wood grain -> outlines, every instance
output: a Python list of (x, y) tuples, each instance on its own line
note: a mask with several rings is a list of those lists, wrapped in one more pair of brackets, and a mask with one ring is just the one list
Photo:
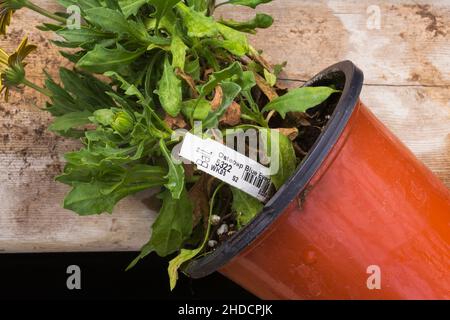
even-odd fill
[[(348, 58), (353, 61), (365, 72), (365, 85), (361, 98), (387, 126), (432, 170), (450, 187), (450, 1), (320, 1), (276, 0), (270, 4), (262, 6), (258, 10), (273, 15), (276, 21), (273, 27), (251, 37), (252, 46), (263, 49), (268, 59), (274, 63), (288, 61), (284, 78), (291, 80), (290, 85), (295, 86), (331, 64)], [(90, 217), (80, 217), (60, 207), (67, 187), (52, 180), (63, 167), (63, 153), (78, 148), (78, 143), (57, 137), (45, 130), (51, 117), (37, 108), (43, 105), (43, 99), (26, 88), (23, 92), (14, 92), (10, 103), (0, 103), (0, 251), (12, 252), (136, 250), (149, 239), (150, 227), (156, 215), (148, 206), (150, 191), (121, 201), (113, 214)], [(43, 68), (55, 75), (59, 66), (65, 64), (49, 41), (49, 35), (32, 28), (39, 22), (46, 21), (32, 12), (23, 10), (15, 13), (8, 36), (0, 40), (0, 46), (11, 52), (23, 36), (28, 35), (31, 41), (39, 45), (39, 51), (31, 56), (27, 70), (30, 78), (41, 83)], [(217, 16), (231, 17), (238, 20), (250, 17), (252, 10), (242, 7), (224, 7), (218, 11)], [(381, 11), (381, 29), (367, 28), (367, 22), (372, 16), (369, 7), (376, 5)], [(39, 4), (53, 10), (58, 8), (54, 1), (34, 0)]]

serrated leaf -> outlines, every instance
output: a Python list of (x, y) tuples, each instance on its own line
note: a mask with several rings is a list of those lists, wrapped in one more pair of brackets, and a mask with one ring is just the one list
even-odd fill
[(119, 0), (119, 4), (122, 12), (126, 18), (127, 18), (132, 15), (136, 15), (140, 8), (144, 5), (150, 2), (148, 1), (150, 0)]
[(97, 8), (86, 9), (86, 19), (94, 25), (99, 26), (102, 30), (120, 35), (128, 34), (131, 38), (131, 39), (148, 46), (152, 42), (159, 44), (167, 44), (168, 40), (161, 37), (151, 36), (148, 33), (145, 26), (141, 20), (128, 20), (123, 13), (118, 10), (114, 10), (109, 8), (101, 7)]
[(195, 80), (200, 80), (200, 65), (199, 58), (193, 59), (195, 60), (185, 62), (185, 67), (184, 71), (188, 74)]
[(267, 82), (271, 87), (275, 86), (276, 82), (277, 82), (277, 78), (274, 74), (270, 72), (266, 69), (264, 69), (264, 75), (265, 79)]
[(79, 71), (74, 72), (65, 68), (60, 68), (60, 77), (63, 87), (55, 83), (48, 73), (45, 83), (47, 89), (51, 91), (50, 102), (47, 103), (47, 110), (54, 116), (61, 116), (67, 113), (83, 111), (88, 111), (93, 112), (97, 109), (114, 105), (113, 100), (109, 97), (107, 93), (112, 91), (111, 87), (91, 75), (85, 74)]
[(189, 37), (203, 38), (204, 37), (213, 37), (217, 35), (219, 31), (217, 24), (212, 17), (205, 16), (203, 13), (198, 12), (182, 3), (178, 3), (177, 7), (183, 19), (185, 27), (187, 28)]
[(145, 98), (143, 95), (136, 86), (130, 83), (124, 78), (116, 72), (112, 71), (108, 71), (104, 73), (104, 75), (112, 78), (120, 82), (120, 88), (126, 92), (124, 93), (128, 96), (134, 96), (138, 98), (138, 101), (144, 104), (145, 102)]
[(171, 154), (162, 138), (159, 143), (161, 151), (168, 165), (168, 174), (164, 177), (168, 180), (165, 186), (171, 193), (174, 199), (179, 199), (184, 188), (185, 183), (184, 182), (185, 175), (184, 174), (184, 169), (181, 163), (179, 164), (174, 163)]
[(95, 73), (103, 73), (109, 71), (115, 71), (119, 72), (121, 69), (134, 61), (140, 57), (146, 50), (145, 48), (139, 48), (134, 51), (129, 51), (124, 48), (120, 45), (116, 48), (111, 49), (96, 45), (94, 50), (90, 51), (79, 60), (76, 66)]
[[(289, 138), (282, 134), (276, 133), (278, 139), (278, 144), (279, 145), (275, 146), (276, 153), (271, 156), (272, 161), (278, 161), (278, 172), (271, 176), (271, 179), (274, 185), (277, 190), (290, 178), (295, 171), (297, 166), (297, 162), (294, 148), (292, 143)], [(275, 130), (271, 130), (271, 135), (276, 134), (272, 132)]]
[(112, 124), (114, 120), (115, 116), (114, 117), (115, 114), (113, 110), (111, 109), (98, 109), (100, 110), (96, 110), (93, 114), (93, 117), (95, 121), (95, 122), (99, 123), (104, 126), (108, 126)]
[(264, 107), (263, 112), (274, 110), (278, 112), (284, 120), (287, 112), (304, 112), (309, 109), (318, 105), (326, 100), (330, 95), (340, 91), (329, 87), (302, 87), (290, 91), (284, 95), (279, 97), (275, 99), (269, 103)]
[(183, 41), (178, 35), (174, 34), (172, 37), (171, 45), (170, 49), (172, 54), (172, 65), (174, 68), (178, 68), (182, 70), (184, 70), (185, 65), (186, 53), (186, 52), (188, 48)]
[(77, 46), (84, 45), (82, 44), (93, 42), (98, 42), (102, 40), (112, 38), (113, 36), (112, 34), (85, 27), (81, 27), (80, 29), (71, 29), (65, 28), (57, 31), (56, 33), (64, 38), (68, 42)]
[(152, 5), (156, 10), (154, 14), (152, 15), (156, 18), (157, 22), (156, 25), (158, 25), (160, 20), (178, 3), (182, 0), (148, 0), (148, 3)]
[(88, 215), (99, 214), (105, 212), (111, 213), (116, 203), (127, 196), (143, 190), (162, 185), (165, 180), (164, 178), (165, 172), (162, 168), (143, 165), (138, 165), (125, 171), (120, 172), (117, 179), (115, 181), (111, 179), (111, 172), (108, 176), (107, 181), (102, 181), (96, 180), (89, 182), (72, 182), (73, 189), (66, 195), (64, 202), (64, 208), (74, 211), (81, 215)]
[(219, 83), (228, 79), (234, 76), (236, 76), (241, 77), (243, 72), (241, 65), (238, 62), (234, 62), (229, 66), (217, 72), (214, 72), (210, 77), (208, 82), (201, 87), (200, 92), (202, 96), (206, 96), (212, 92)]
[(205, 120), (208, 115), (211, 109), (211, 105), (209, 101), (208, 101), (204, 98), (200, 98), (199, 100), (197, 99), (188, 100), (183, 102), (182, 105), (182, 112), (189, 120), (192, 115), (194, 120)]
[(111, 32), (119, 34), (125, 34), (130, 32), (128, 21), (122, 13), (116, 10), (111, 9), (102, 7), (98, 7), (85, 10), (86, 15), (85, 16), (86, 20), (87, 20), (93, 24), (98, 26), (105, 31)]
[(71, 129), (90, 123), (89, 117), (93, 114), (88, 111), (80, 111), (76, 112), (67, 113), (62, 116), (56, 118), (49, 127), (48, 129), (52, 131), (62, 133), (62, 134), (67, 132)]
[(220, 33), (224, 39), (221, 43), (222, 47), (223, 47), (231, 53), (238, 56), (243, 56), (249, 52), (249, 48), (247, 36), (243, 33), (227, 26), (220, 23), (216, 23), (217, 27)]
[(162, 76), (160, 80), (157, 92), (160, 101), (163, 108), (170, 116), (175, 117), (179, 114), (182, 106), (182, 90), (181, 81), (176, 75), (167, 57), (164, 62), (164, 67)]
[(102, 5), (100, 1), (96, 0), (58, 0), (58, 3), (67, 8), (68, 7), (74, 5), (75, 5), (81, 8), (83, 11), (91, 8), (102, 7)]
[(150, 242), (152, 247), (158, 255), (164, 257), (178, 250), (184, 241), (189, 237), (192, 232), (192, 213), (193, 207), (191, 202), (188, 197), (187, 191), (183, 189), (179, 199), (173, 199), (171, 193), (165, 190), (162, 194), (163, 205), (155, 222), (152, 227), (152, 234)]
[(236, 188), (232, 187), (231, 188), (233, 196), (232, 209), (236, 213), (237, 217), (238, 227), (240, 229), (251, 221), (257, 215), (262, 211), (263, 205), (260, 201), (244, 192)]
[(188, 6), (194, 8), (194, 10), (198, 11), (199, 12), (204, 12), (208, 9), (208, 5), (207, 1), (203, 0), (187, 0), (187, 2)]

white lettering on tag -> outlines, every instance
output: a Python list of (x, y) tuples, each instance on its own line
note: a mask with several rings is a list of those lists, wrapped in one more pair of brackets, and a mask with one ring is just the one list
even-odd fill
[(190, 133), (186, 133), (181, 148), (179, 155), (184, 158), (196, 164), (198, 169), (211, 175), (245, 192), (263, 202), (267, 200), (271, 185), (270, 174), (270, 170), (266, 167), (238, 152), (222, 144), (211, 139), (202, 139)]

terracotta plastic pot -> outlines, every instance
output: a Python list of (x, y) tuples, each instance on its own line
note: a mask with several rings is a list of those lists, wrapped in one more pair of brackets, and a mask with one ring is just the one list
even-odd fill
[(217, 270), (258, 296), (266, 299), (450, 299), (450, 231), (450, 192), (442, 182), (428, 169), (358, 100), (363, 81), (363, 73), (348, 60), (327, 68), (305, 85), (335, 85), (343, 91), (332, 117), (308, 156), (302, 163), (295, 174), (274, 196), (256, 219), (212, 253), (189, 264), (185, 270), (193, 278), (201, 277)]

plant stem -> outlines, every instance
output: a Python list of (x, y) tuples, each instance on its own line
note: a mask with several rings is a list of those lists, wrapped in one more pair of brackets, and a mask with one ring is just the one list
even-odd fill
[(50, 96), (52, 95), (50, 91), (35, 84), (26, 79), (25, 78), (22, 82), (22, 84), (31, 88), (48, 97), (52, 97)]
[(44, 16), (54, 20), (63, 24), (66, 24), (66, 18), (59, 16), (48, 11), (40, 7), (29, 1), (26, 1), (25, 3), (25, 7), (38, 13), (39, 13)]
[(275, 113), (275, 110), (271, 110), (268, 115), (266, 119), (266, 121), (268, 124), (270, 120)]

